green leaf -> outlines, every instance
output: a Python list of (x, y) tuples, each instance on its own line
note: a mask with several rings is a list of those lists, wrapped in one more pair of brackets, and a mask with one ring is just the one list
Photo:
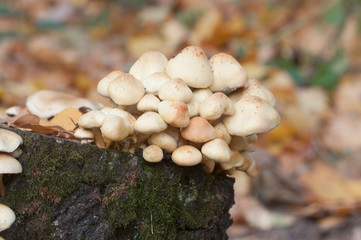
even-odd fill
[(283, 69), (288, 72), (295, 82), (299, 85), (304, 85), (304, 77), (301, 71), (299, 66), (295, 63), (288, 59), (283, 58), (279, 58), (270, 62), (269, 63), (270, 66), (274, 66)]
[(340, 26), (342, 23), (345, 16), (345, 8), (344, 4), (341, 0), (337, 0), (333, 6), (325, 13), (325, 17), (324, 18), (325, 22), (336, 26)]

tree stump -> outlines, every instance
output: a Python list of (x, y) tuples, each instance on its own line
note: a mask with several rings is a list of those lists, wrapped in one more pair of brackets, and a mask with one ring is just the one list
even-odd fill
[(224, 175), (211, 174), (203, 172), (200, 166), (190, 167), (180, 167), (174, 164), (167, 155), (160, 163), (149, 163), (143, 160), (141, 155), (100, 148), (92, 145), (31, 132), (4, 127), (17, 133), (22, 137), (24, 142), (21, 148), (23, 152), (19, 160), (23, 167), (23, 173), (16, 175), (4, 175), (4, 182), (7, 190), (5, 197), (0, 198), (0, 202), (12, 208), (16, 214), (16, 221), (10, 228), (0, 233), (6, 240), (22, 239), (33, 240), (48, 239), (203, 239), (227, 239), (226, 230), (232, 223), (228, 211), (234, 202), (233, 187), (234, 180)]

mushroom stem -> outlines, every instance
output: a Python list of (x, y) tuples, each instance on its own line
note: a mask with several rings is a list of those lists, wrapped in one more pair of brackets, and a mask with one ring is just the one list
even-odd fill
[(94, 139), (96, 144), (99, 148), (106, 148), (102, 135), (100, 129), (96, 127), (97, 128), (92, 128), (92, 131), (94, 135)]
[(3, 197), (5, 196), (5, 187), (3, 183), (3, 178), (1, 173), (0, 175), (0, 196)]

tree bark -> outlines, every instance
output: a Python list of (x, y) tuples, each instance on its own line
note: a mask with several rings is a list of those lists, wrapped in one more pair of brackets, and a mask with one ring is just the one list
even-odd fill
[(149, 163), (143, 160), (140, 153), (134, 154), (106, 149), (101, 149), (96, 146), (36, 133), (7, 128), (18, 133), (24, 140), (22, 147), (23, 153), (19, 159), (23, 167), (23, 173), (16, 175), (3, 175), (7, 193), (0, 201), (14, 210), (16, 214), (16, 221), (10, 228), (0, 233), (6, 240), (26, 239), (136, 239), (227, 239), (226, 230), (232, 223), (228, 211), (234, 202), (233, 187), (234, 180), (224, 175), (204, 173), (199, 166), (191, 167), (180, 167), (174, 164), (167, 155), (160, 163)]

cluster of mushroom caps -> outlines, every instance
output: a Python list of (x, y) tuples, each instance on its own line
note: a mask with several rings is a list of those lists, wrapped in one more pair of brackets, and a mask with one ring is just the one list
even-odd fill
[(93, 137), (94, 130), (99, 130), (107, 142), (116, 142), (131, 152), (135, 148), (143, 148), (143, 158), (149, 162), (160, 162), (163, 158), (163, 150), (170, 154), (173, 162), (181, 166), (192, 166), (202, 163), (206, 172), (212, 172), (217, 164), (230, 174), (235, 170), (245, 171), (249, 176), (257, 176), (258, 166), (248, 153), (255, 150), (253, 144), (257, 139), (257, 134), (266, 132), (277, 126), (280, 120), (279, 113), (274, 109), (275, 99), (271, 92), (254, 79), (249, 79), (244, 69), (231, 55), (224, 53), (217, 54), (208, 59), (205, 53), (200, 47), (190, 46), (184, 49), (169, 61), (160, 51), (147, 51), (133, 64), (128, 74), (121, 71), (113, 71), (98, 82), (97, 90), (99, 94), (105, 97), (109, 97), (113, 107), (108, 107), (98, 110), (92, 110), (81, 116), (78, 123), (80, 127), (74, 134), (78, 138)]
[[(21, 137), (17, 134), (11, 131), (4, 129), (0, 129), (0, 195), (2, 198), (5, 194), (5, 188), (2, 179), (2, 174), (17, 174), (22, 172), (22, 167), (20, 163), (15, 159), (20, 156), (22, 152), (19, 146), (23, 141)], [(0, 232), (10, 227), (15, 220), (15, 215), (13, 211), (8, 207), (6, 205), (0, 204)]]

